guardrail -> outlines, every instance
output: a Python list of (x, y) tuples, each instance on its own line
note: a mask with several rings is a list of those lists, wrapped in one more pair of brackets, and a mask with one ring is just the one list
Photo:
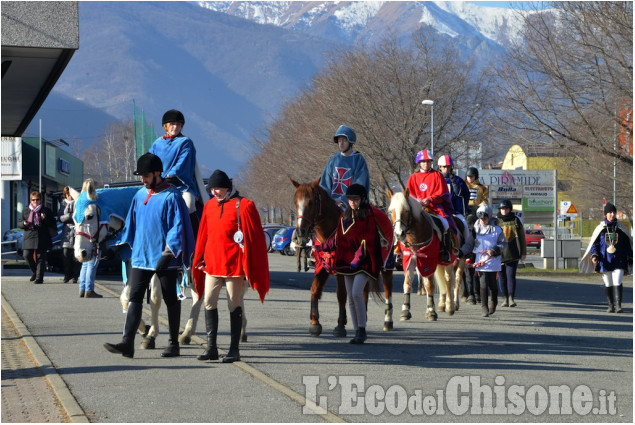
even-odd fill
[(17, 248), (17, 242), (19, 241), (13, 240), (9, 241), (5, 241), (1, 242), (1, 243), (3, 249), (5, 245), (16, 244), (16, 250), (12, 251), (6, 251), (2, 250), (1, 255), (3, 256), (9, 254), (16, 254), (15, 262), (16, 261), (18, 261)]

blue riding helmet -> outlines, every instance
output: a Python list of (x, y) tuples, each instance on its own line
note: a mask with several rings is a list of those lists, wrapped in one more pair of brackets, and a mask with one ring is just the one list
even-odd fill
[(345, 125), (341, 125), (337, 130), (333, 138), (335, 143), (337, 143), (337, 137), (340, 136), (345, 136), (349, 142), (350, 143), (352, 144), (356, 142), (356, 134), (353, 129)]

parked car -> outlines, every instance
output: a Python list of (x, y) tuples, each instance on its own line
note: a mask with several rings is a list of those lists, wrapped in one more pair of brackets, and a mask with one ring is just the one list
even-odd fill
[(283, 228), (286, 228), (286, 226), (279, 224), (264, 224), (263, 229), (265, 234), (265, 238), (266, 244), (268, 248), (268, 252), (274, 252), (273, 246), (273, 242), (275, 234), (277, 231)]
[(22, 243), (24, 234), (24, 230), (20, 228), (15, 228), (6, 231), (2, 237), (3, 242), (8, 242), (15, 241), (15, 243), (2, 244), (2, 251), (17, 251), (17, 256), (22, 256)]
[(273, 243), (272, 245), (274, 250), (279, 251), (283, 255), (288, 255), (292, 256), (295, 255), (295, 250), (291, 248), (290, 244), (291, 244), (293, 232), (296, 227), (286, 227), (281, 229), (280, 229), (275, 233)]
[(543, 231), (539, 229), (526, 229), (525, 232), (526, 243), (527, 247), (531, 247), (540, 248), (542, 241), (545, 237)]

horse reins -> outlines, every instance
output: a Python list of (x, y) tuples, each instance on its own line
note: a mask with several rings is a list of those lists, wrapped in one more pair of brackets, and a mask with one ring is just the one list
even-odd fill
[[(415, 232), (410, 231), (413, 221), (413, 213), (407, 200), (406, 201), (408, 208), (408, 215), (409, 213), (408, 221), (406, 225), (404, 230), (406, 235), (411, 235)], [(417, 248), (428, 245), (432, 239), (433, 231), (429, 239), (423, 242), (415, 243), (411, 243), (407, 241), (403, 244), (407, 248), (411, 248), (409, 247)], [(430, 218), (426, 216), (423, 217), (428, 221), (432, 229), (432, 225), (430, 222)], [(395, 223), (401, 222), (401, 220), (396, 220)]]
[(100, 231), (102, 227), (108, 227), (108, 224), (104, 223), (100, 223), (101, 209), (96, 204), (97, 212), (97, 221), (98, 225), (95, 234), (91, 235), (87, 233), (79, 231), (74, 234), (78, 236), (84, 237), (88, 239), (92, 246), (91, 258), (99, 254), (99, 244), (97, 240)]
[(308, 221), (309, 227), (308, 225), (309, 234), (314, 232), (311, 231), (314, 230), (315, 224), (320, 216), (321, 216), (322, 210), (322, 205), (321, 196), (319, 192), (317, 192), (316, 197), (318, 205), (317, 211), (313, 219), (314, 220), (312, 220), (307, 217), (303, 215), (298, 215), (297, 219), (300, 219)]

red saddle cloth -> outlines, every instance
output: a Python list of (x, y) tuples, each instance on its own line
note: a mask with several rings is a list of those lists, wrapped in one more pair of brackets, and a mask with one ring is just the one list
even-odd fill
[[(431, 241), (417, 250), (415, 254), (416, 260), (416, 268), (423, 277), (428, 277), (434, 274), (438, 264), (440, 263), (440, 240), (434, 231)], [(408, 248), (406, 248), (400, 241), (399, 245), (403, 255), (403, 269), (404, 271), (408, 270), (410, 262), (414, 253)]]

